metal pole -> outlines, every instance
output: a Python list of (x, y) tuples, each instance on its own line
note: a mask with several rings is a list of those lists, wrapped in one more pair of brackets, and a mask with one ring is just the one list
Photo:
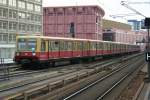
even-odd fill
[[(150, 52), (150, 46), (149, 33), (149, 27), (150, 29), (149, 25), (147, 31), (148, 29), (148, 38), (147, 36), (148, 40), (148, 47), (146, 48), (148, 48), (147, 52)], [(148, 61), (148, 79), (150, 82), (150, 61)]]

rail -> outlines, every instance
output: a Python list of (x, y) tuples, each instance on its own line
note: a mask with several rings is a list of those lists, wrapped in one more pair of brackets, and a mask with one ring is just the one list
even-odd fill
[[(93, 87), (94, 86), (95, 86), (106, 79), (110, 77), (113, 77), (111, 76), (117, 73), (123, 69), (127, 67), (129, 66), (127, 65), (129, 65), (133, 62), (130, 62), (130, 63), (126, 65), (122, 65), (122, 67), (118, 68), (120, 69), (115, 70), (109, 74), (92, 83), (93, 84), (90, 84), (85, 87), (70, 95), (64, 98), (63, 100), (69, 100), (73, 98), (75, 99), (76, 97), (76, 99), (79, 98), (75, 96), (82, 94), (80, 93), (84, 94), (86, 94), (82, 92), (84, 92), (88, 90), (88, 89)], [(114, 88), (120, 84), (118, 83), (121, 83), (126, 77), (130, 75), (133, 71), (129, 73), (124, 76), (111, 87), (98, 98), (97, 100), (100, 100), (106, 95)]]
[[(100, 64), (95, 64), (95, 65), (91, 65), (90, 68), (92, 68), (93, 66), (93, 70), (91, 70), (88, 72), (89, 71), (84, 72), (83, 71), (81, 75), (81, 73), (76, 75), (75, 77), (71, 76), (66, 78), (67, 79), (59, 80), (58, 82), (54, 82), (50, 84), (50, 83), (43, 85), (37, 86), (40, 88), (33, 87), (35, 88), (31, 88), (27, 91), (25, 91), (21, 93), (20, 92), (17, 94), (11, 95), (13, 96), (8, 96), (8, 98), (11, 97), (9, 98), (14, 97), (15, 98), (19, 96), (25, 96), (26, 99), (31, 94), (33, 93), (34, 95), (34, 92), (41, 90), (44, 88), (45, 88), (49, 89), (47, 90), (50, 91), (54, 88), (61, 86), (66, 86), (66, 84), (73, 83), (71, 82), (78, 81), (80, 79), (82, 79), (89, 76), (93, 75), (94, 73), (98, 73), (100, 70), (100, 68), (94, 68), (94, 66), (96, 67)], [(109, 63), (108, 65), (106, 62), (105, 66), (102, 67), (108, 66), (113, 64), (114, 63)], [(44, 78), (46, 79), (41, 79), (40, 81), (43, 81), (49, 79), (51, 78)], [(124, 59), (122, 60), (127, 60), (128, 57), (127, 57)], [(130, 58), (137, 56), (139, 55), (135, 55)], [(40, 82), (38, 81), (34, 81), (33, 83), (38, 82)], [(29, 84), (27, 83), (26, 83), (27, 86)], [(33, 82), (29, 83), (31, 84)], [(25, 83), (24, 85), (25, 87)], [(25, 94), (27, 95), (24, 95)]]

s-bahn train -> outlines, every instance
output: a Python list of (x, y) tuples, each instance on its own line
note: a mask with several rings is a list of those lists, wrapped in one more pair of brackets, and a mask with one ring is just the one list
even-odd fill
[(21, 64), (32, 63), (30, 64), (37, 63), (50, 63), (55, 64), (56, 61), (62, 60), (73, 61), (77, 59), (90, 58), (98, 57), (99, 56), (110, 55), (124, 54), (128, 53), (139, 52), (140, 51), (140, 47), (137, 45), (133, 45), (129, 44), (112, 42), (96, 40), (83, 39), (69, 38), (52, 37), (42, 36), (18, 36), (16, 40), (16, 51), (14, 59), (15, 62)]

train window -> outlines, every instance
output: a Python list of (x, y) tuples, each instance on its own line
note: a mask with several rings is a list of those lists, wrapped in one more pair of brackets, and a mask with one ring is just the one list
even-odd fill
[(60, 41), (60, 47), (59, 45), (60, 51), (64, 50), (65, 47), (63, 46), (65, 46), (63, 41)]
[(83, 48), (83, 42), (77, 42), (77, 50), (82, 50)]
[(36, 39), (28, 39), (27, 44), (28, 42), (28, 47), (26, 48), (30, 51), (34, 51), (33, 52), (36, 50)]
[(46, 42), (43, 40), (42, 39), (41, 46), (41, 51), (46, 51)]
[(77, 44), (78, 43), (74, 42), (72, 44), (72, 50), (77, 50)]
[(36, 49), (36, 39), (27, 39), (22, 38), (18, 39), (17, 49), (21, 51), (35, 51)]
[(60, 42), (56, 41), (54, 43), (54, 50), (59, 50), (59, 43)]
[(48, 44), (49, 51), (52, 51), (52, 45), (50, 40)]
[(27, 46), (26, 43), (26, 39), (20, 38), (19, 40), (18, 38), (18, 42), (17, 49), (21, 51), (22, 51), (26, 50)]
[(109, 50), (112, 50), (112, 43), (109, 43), (109, 47), (110, 45)]
[(68, 42), (68, 49), (69, 51), (72, 50), (72, 42)]
[(67, 50), (68, 48), (68, 42), (64, 41), (66, 42), (62, 42), (63, 44), (63, 46), (61, 50)]
[(90, 50), (93, 50), (93, 42), (90, 42)]
[(90, 50), (95, 50), (95, 43), (94, 42), (90, 42)]
[(103, 49), (106, 50), (107, 50), (107, 44), (105, 43), (103, 43)]
[(86, 42), (83, 42), (83, 50), (87, 50), (87, 46)]
[(84, 50), (89, 50), (89, 42), (84, 42)]
[(59, 49), (59, 42), (57, 41), (51, 41), (51, 50), (54, 51), (58, 51)]
[(107, 43), (107, 50), (110, 50), (110, 43)]
[(103, 43), (101, 41), (99, 44), (99, 50), (103, 50)]
[(94, 41), (93, 50), (96, 50), (97, 43), (95, 42)]

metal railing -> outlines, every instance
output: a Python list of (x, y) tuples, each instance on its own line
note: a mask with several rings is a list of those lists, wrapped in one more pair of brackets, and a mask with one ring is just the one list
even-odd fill
[(4, 58), (0, 58), (0, 68), (1, 76), (0, 74), (1, 79), (9, 80), (9, 68), (6, 64), (5, 66), (5, 59)]

